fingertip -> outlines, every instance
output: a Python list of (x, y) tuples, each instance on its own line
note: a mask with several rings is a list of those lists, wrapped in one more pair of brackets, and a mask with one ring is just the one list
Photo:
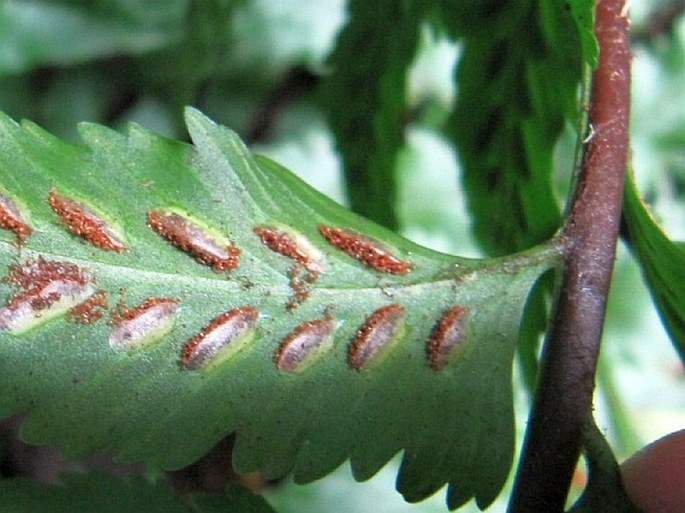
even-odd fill
[(626, 490), (634, 504), (645, 513), (682, 513), (685, 509), (685, 429), (666, 436), (648, 445), (636, 453), (622, 464), (622, 474)]

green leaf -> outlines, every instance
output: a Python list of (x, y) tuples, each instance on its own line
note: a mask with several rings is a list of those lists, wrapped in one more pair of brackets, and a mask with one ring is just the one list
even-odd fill
[(124, 54), (139, 54), (168, 45), (179, 37), (188, 4), (187, 0), (160, 0), (142, 3), (123, 0), (77, 5), (72, 2), (50, 2), (38, 1), (6, 2), (0, 3), (0, 75), (20, 73), (41, 65), (54, 65), (61, 66), (80, 63), (93, 59)]
[(407, 71), (416, 53), (419, 41), (420, 18), (409, 3), (398, 3), (393, 0), (370, 2), (363, 0), (348, 1), (349, 20), (339, 37), (335, 51), (329, 59), (333, 72), (325, 81), (321, 95), (323, 108), (326, 112), (344, 164), (345, 181), (352, 210), (390, 228), (397, 228), (395, 205), (397, 190), (395, 175), (398, 153), (404, 144), (404, 130), (407, 119), (406, 80)]
[(583, 453), (588, 465), (588, 482), (582, 495), (569, 511), (573, 513), (599, 513), (603, 512), (624, 513), (640, 513), (638, 509), (632, 504), (626, 493), (622, 481), (620, 468), (607, 441), (594, 423), (586, 429)]
[(212, 496), (200, 493), (193, 494), (183, 499), (175, 492), (162, 483), (150, 483), (140, 478), (124, 481), (108, 476), (97, 474), (84, 475), (68, 474), (62, 477), (63, 484), (59, 486), (46, 485), (27, 478), (0, 479), (0, 510), (16, 513), (90, 513), (96, 511), (104, 513), (125, 513), (133, 511), (144, 511), (148, 513), (211, 513), (215, 512), (256, 513), (273, 513), (274, 511), (264, 499), (237, 484), (227, 487), (225, 496)]
[[(205, 0), (191, 3), (184, 18), (182, 37), (156, 51), (143, 56), (132, 63), (132, 71), (135, 75), (138, 87), (147, 93), (151, 93), (165, 100), (179, 113), (184, 105), (200, 101), (203, 95), (199, 88), (207, 88), (211, 81), (226, 75), (233, 76), (237, 70), (229, 68), (231, 61), (226, 57), (235, 54), (233, 25), (235, 10), (246, 0)], [(251, 83), (255, 83), (255, 78), (251, 76)]]
[(596, 68), (599, 55), (599, 47), (594, 34), (594, 0), (570, 0), (569, 3), (571, 9), (571, 13), (577, 25), (583, 52), (584, 59), (592, 68)]
[(626, 182), (623, 217), (625, 229), (624, 233), (633, 253), (640, 264), (646, 282), (664, 325), (682, 361), (685, 362), (685, 291), (682, 286), (685, 281), (685, 247), (682, 243), (670, 241), (657, 224), (640, 198), (634, 180), (630, 177)]
[[(532, 246), (550, 238), (560, 224), (560, 212), (552, 181), (552, 160), (554, 148), (566, 120), (575, 120), (577, 116), (577, 90), (581, 74), (581, 51), (576, 27), (563, 2), (518, 1), (495, 4), (484, 2), (491, 7), (487, 21), (463, 34), (463, 53), (455, 77), (458, 88), (457, 101), (446, 130), (458, 150), (463, 167), (463, 178), (476, 235), (483, 248), (490, 254), (505, 254)], [(459, 21), (453, 33), (459, 36)]]
[[(494, 500), (511, 466), (514, 439), (511, 380), (512, 361), (522, 306), (536, 278), (559, 261), (558, 251), (552, 245), (496, 260), (467, 260), (424, 249), (340, 207), (267, 158), (253, 158), (235, 134), (190, 109), (185, 115), (193, 146), (155, 136), (134, 125), (125, 136), (93, 124), (80, 125), (85, 148), (62, 142), (27, 121), (20, 126), (5, 117), (0, 118), (0, 223), (0, 264), (7, 269), (0, 291), (0, 417), (22, 411), (30, 412), (21, 435), (31, 443), (56, 443), (68, 457), (109, 449), (121, 460), (141, 460), (165, 469), (181, 468), (200, 457), (231, 431), (236, 433), (233, 463), (240, 473), (259, 469), (270, 479), (292, 472), (299, 483), (318, 479), (349, 458), (356, 478), (368, 479), (396, 453), (405, 450), (397, 487), (408, 500), (421, 500), (449, 482), (448, 502), (453, 508), (474, 496), (481, 507)], [(226, 351), (215, 353), (211, 340)]]

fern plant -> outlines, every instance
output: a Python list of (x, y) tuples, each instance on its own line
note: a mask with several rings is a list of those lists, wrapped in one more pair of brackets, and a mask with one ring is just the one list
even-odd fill
[[(235, 436), (231, 462), (237, 473), (259, 471), (267, 481), (291, 475), (302, 484), (324, 477), (348, 459), (356, 480), (369, 479), (397, 453), (403, 453), (396, 486), (408, 502), (423, 500), (447, 484), (446, 505), (453, 510), (472, 500), (485, 509), (500, 493), (514, 461), (513, 364), (516, 356), (535, 400), (510, 504), (511, 511), (563, 511), (573, 471), (582, 452), (590, 466), (590, 482), (572, 511), (634, 511), (624, 492), (614, 456), (591, 418), (594, 376), (624, 193), (624, 232), (643, 268), (657, 307), (682, 357), (683, 346), (682, 247), (668, 240), (651, 218), (631, 181), (623, 192), (623, 174), (627, 164), (630, 69), (627, 13), (620, 0), (486, 3), (349, 1), (347, 20), (328, 63), (333, 72), (315, 83), (318, 106), (328, 117), (344, 162), (352, 207), (369, 219), (344, 209), (270, 159), (252, 153), (237, 134), (193, 108), (184, 110), (189, 143), (163, 137), (132, 123), (123, 133), (94, 123), (79, 124), (79, 145), (55, 137), (34, 123), (0, 116), (0, 418), (25, 413), (21, 436), (28, 444), (55, 444), (67, 459), (108, 451), (117, 461), (145, 463), (147, 478), (124, 483), (100, 475), (64, 477), (67, 488), (51, 488), (18, 478), (0, 480), (0, 503), (7, 508), (88, 510), (107, 500), (111, 511), (135, 508), (145, 494), (145, 510), (270, 511), (266, 501), (235, 485), (218, 498), (197, 492), (178, 499), (158, 476), (193, 464), (229, 434)], [(469, 259), (428, 250), (396, 234), (395, 170), (408, 110), (404, 81), (425, 24), (463, 44), (455, 79), (460, 91), (444, 132), (459, 150), (475, 235), (490, 258)], [(178, 102), (190, 102), (207, 82), (237, 6), (216, 0), (177, 10), (191, 21), (185, 37), (141, 39), (129, 63), (149, 91), (162, 88)], [(552, 153), (566, 123), (577, 125), (576, 173), (566, 212), (561, 215), (552, 184)], [(191, 75), (179, 74), (163, 87), (153, 77), (180, 50), (180, 62), (198, 62)], [(131, 23), (134, 7), (105, 2), (91, 15)], [(549, 319), (553, 320), (539, 361), (537, 345)], [(118, 32), (110, 31), (111, 49), (122, 51)], [(78, 12), (58, 2), (52, 7), (65, 16)], [(157, 20), (181, 31), (172, 14)], [(22, 6), (4, 6), (7, 20)]]

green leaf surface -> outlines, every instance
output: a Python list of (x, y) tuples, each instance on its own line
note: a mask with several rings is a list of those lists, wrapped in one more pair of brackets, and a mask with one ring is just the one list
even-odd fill
[(348, 3), (348, 20), (339, 37), (335, 51), (329, 59), (334, 72), (325, 80), (321, 96), (323, 109), (327, 113), (330, 125), (343, 160), (345, 180), (351, 209), (389, 228), (397, 228), (395, 205), (397, 190), (395, 176), (398, 153), (404, 145), (404, 130), (408, 114), (406, 94), (407, 72), (415, 56), (419, 42), (420, 18), (411, 3), (398, 3), (393, 0), (370, 2), (363, 0), (353, 0)]
[[(408, 500), (421, 500), (449, 482), (448, 502), (453, 508), (474, 497), (481, 506), (494, 500), (510, 469), (514, 444), (511, 369), (521, 310), (534, 281), (559, 260), (556, 249), (545, 246), (503, 259), (471, 261), (427, 250), (343, 209), (270, 160), (252, 157), (234, 133), (190, 109), (185, 115), (193, 146), (162, 138), (133, 125), (125, 136), (92, 123), (79, 126), (85, 148), (62, 142), (31, 123), (0, 118), (0, 198), (4, 202), (0, 240), (0, 262), (6, 273), (0, 290), (0, 417), (23, 411), (30, 412), (21, 435), (31, 443), (54, 443), (72, 457), (108, 449), (120, 460), (141, 460), (165, 469), (177, 469), (195, 461), (229, 433), (236, 432), (233, 464), (240, 473), (259, 469), (270, 479), (293, 472), (296, 481), (307, 482), (327, 474), (349, 457), (356, 479), (368, 479), (396, 453), (405, 450), (397, 487)], [(175, 237), (176, 247), (153, 229), (160, 219), (175, 219), (175, 228), (191, 226), (189, 237)], [(197, 340), (226, 343), (225, 353), (193, 352)], [(334, 247), (321, 234), (338, 228), (346, 252)], [(108, 231), (88, 237), (95, 215)], [(268, 248), (254, 230), (266, 228), (274, 236)], [(210, 255), (224, 250), (232, 252), (223, 261)], [(64, 228), (69, 218), (80, 237)]]
[(685, 281), (685, 245), (670, 240), (655, 221), (640, 197), (633, 179), (629, 178), (626, 182), (623, 217), (625, 229), (624, 233), (636, 258), (640, 264), (646, 282), (663, 323), (682, 361), (685, 362), (685, 291), (682, 285)]
[(583, 52), (584, 59), (592, 68), (596, 67), (599, 56), (599, 47), (594, 34), (594, 0), (570, 0), (569, 3), (571, 9), (571, 13), (577, 25)]
[(61, 66), (81, 63), (93, 59), (124, 54), (140, 54), (169, 44), (178, 38), (189, 2), (185, 0), (158, 0), (151, 2), (134, 2), (127, 0), (94, 3), (30, 0), (32, 1), (3, 2), (0, 6), (0, 75), (21, 73), (38, 66), (53, 65)]
[(0, 510), (15, 513), (91, 513), (95, 511), (105, 513), (128, 513), (134, 511), (149, 513), (273, 513), (274, 511), (264, 499), (237, 484), (228, 486), (224, 496), (212, 496), (198, 492), (182, 499), (175, 491), (162, 483), (150, 483), (140, 478), (123, 481), (110, 476), (95, 474), (87, 475), (69, 474), (62, 477), (63, 484), (59, 486), (47, 485), (25, 478), (0, 479)]

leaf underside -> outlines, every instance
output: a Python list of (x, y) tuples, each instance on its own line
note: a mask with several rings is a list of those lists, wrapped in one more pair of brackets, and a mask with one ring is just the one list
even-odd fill
[[(194, 145), (164, 139), (133, 125), (125, 136), (98, 125), (80, 125), (84, 147), (64, 143), (28, 121), (19, 125), (4, 116), (0, 119), (0, 200), (12, 203), (14, 215), (5, 213), (0, 238), (0, 261), (5, 277), (0, 287), (0, 418), (18, 412), (29, 412), (21, 434), (29, 443), (56, 443), (69, 458), (107, 449), (122, 461), (142, 461), (162, 469), (178, 469), (198, 459), (228, 433), (237, 433), (233, 461), (238, 472), (261, 470), (269, 479), (292, 472), (298, 483), (320, 478), (349, 458), (356, 478), (368, 479), (398, 451), (405, 451), (397, 487), (408, 500), (421, 500), (449, 482), (448, 504), (454, 508), (473, 497), (484, 507), (496, 497), (508, 473), (514, 449), (511, 368), (521, 311), (531, 285), (557, 258), (549, 251), (540, 249), (501, 260), (473, 261), (436, 253), (416, 245), (341, 208), (271, 161), (251, 156), (236, 135), (189, 108), (185, 118)], [(172, 244), (153, 227), (151, 212), (193, 221), (194, 230), (239, 250), (238, 267), (218, 270), (191, 245)], [(237, 308), (242, 316), (225, 338), (236, 348), (206, 365), (190, 366), (187, 347), (211, 330), (211, 320)], [(100, 291), (108, 304), (79, 314), (56, 309), (64, 297), (45, 288), (73, 267), (90, 282), (84, 296)], [(69, 231), (55, 208), (58, 199), (88, 208), (76, 216), (76, 227), (85, 230), (84, 211), (97, 217), (126, 249), (106, 250)], [(290, 370), (274, 364), (279, 347), (310, 326), (326, 326), (327, 341), (307, 364)], [(450, 358), (431, 368), (427, 351), (442, 316), (444, 335), (456, 325), (459, 344)], [(300, 253), (288, 256), (267, 247), (253, 229), (266, 226), (290, 235)], [(383, 349), (358, 368), (348, 362), (358, 341), (376, 341)], [(321, 225), (343, 229), (348, 236), (347, 253), (331, 245), (319, 232)], [(376, 252), (348, 255), (354, 243), (371, 245)], [(28, 323), (14, 323), (21, 308), (28, 309)], [(391, 267), (394, 258), (405, 266)], [(16, 289), (27, 278), (32, 284)]]
[(671, 241), (655, 221), (640, 197), (633, 179), (629, 177), (626, 182), (623, 217), (630, 246), (641, 267), (646, 282), (663, 323), (682, 361), (685, 362), (685, 293), (682, 286), (685, 281), (685, 248), (682, 243)]
[(215, 512), (256, 513), (275, 513), (263, 498), (236, 484), (227, 487), (225, 496), (211, 496), (207, 494), (195, 493), (185, 498), (185, 502), (180, 500), (177, 493), (161, 483), (149, 483), (140, 478), (124, 481), (108, 476), (97, 474), (84, 475), (70, 474), (62, 477), (62, 484), (58, 486), (45, 485), (26, 478), (0, 479), (0, 509), (17, 513), (91, 513), (95, 511), (103, 513), (126, 513), (132, 511), (144, 511), (148, 513), (211, 513)]

